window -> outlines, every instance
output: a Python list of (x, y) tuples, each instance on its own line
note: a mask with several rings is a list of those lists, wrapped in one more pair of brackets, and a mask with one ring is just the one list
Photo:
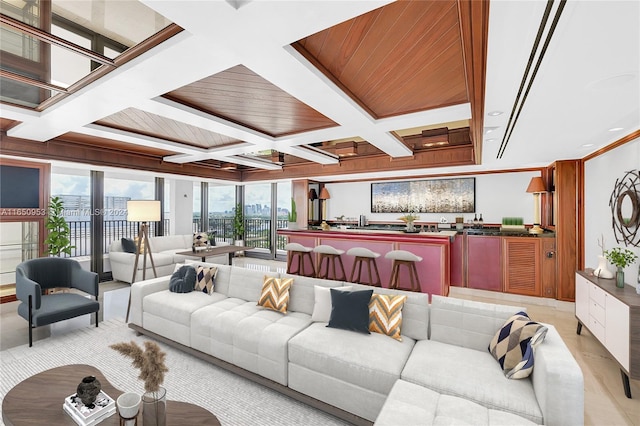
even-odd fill
[(64, 206), (63, 215), (70, 228), (70, 233), (71, 245), (75, 246), (71, 252), (71, 257), (82, 256), (86, 256), (91, 254), (90, 230), (91, 212), (91, 189), (89, 171), (80, 169), (53, 168), (51, 175), (51, 196), (61, 198)]

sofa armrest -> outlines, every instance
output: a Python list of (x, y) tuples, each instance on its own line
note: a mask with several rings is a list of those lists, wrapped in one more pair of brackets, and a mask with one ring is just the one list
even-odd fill
[(75, 268), (72, 270), (71, 281), (71, 287), (81, 290), (96, 297), (98, 296), (99, 292), (99, 281), (98, 274), (94, 272), (87, 271), (81, 268)]
[(142, 319), (143, 309), (143, 298), (150, 294), (168, 289), (169, 287), (170, 276), (163, 276), (165, 277), (160, 277), (137, 282), (131, 285), (130, 307), (129, 322), (133, 323), (139, 326), (144, 327)]
[(534, 358), (534, 367), (532, 375), (532, 382), (537, 400), (543, 415), (543, 424), (548, 425), (584, 425), (584, 380), (582, 372), (578, 364), (553, 325), (545, 324), (549, 328), (544, 341), (536, 347)]
[(111, 263), (129, 264), (133, 265), (133, 264), (135, 260), (135, 255), (134, 253), (122, 252), (109, 252), (109, 258)]

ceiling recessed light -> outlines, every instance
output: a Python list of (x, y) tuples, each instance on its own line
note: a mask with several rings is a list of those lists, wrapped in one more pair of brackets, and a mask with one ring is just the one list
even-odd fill
[(491, 139), (487, 139), (486, 142), (494, 142), (497, 140), (494, 138), (489, 138)]
[(499, 128), (499, 126), (496, 126), (492, 127), (485, 127), (484, 130), (485, 134), (488, 134), (493, 132)]
[(502, 112), (504, 111), (500, 111), (496, 110), (497, 111), (492, 111), (487, 114), (490, 116), (498, 116), (504, 113)]
[(581, 147), (587, 148), (592, 147), (595, 145), (592, 143), (588, 143), (586, 144), (581, 145)]
[(623, 130), (625, 128), (619, 127), (614, 127), (607, 130), (610, 132), (615, 132)]

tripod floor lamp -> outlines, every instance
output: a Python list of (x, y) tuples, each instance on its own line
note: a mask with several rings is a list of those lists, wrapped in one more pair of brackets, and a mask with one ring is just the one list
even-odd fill
[[(155, 222), (161, 220), (161, 206), (160, 201), (154, 200), (131, 200), (127, 202), (127, 222), (140, 222), (140, 226), (138, 236), (138, 246), (136, 251), (131, 284), (135, 282), (136, 278), (140, 254), (142, 254), (143, 260), (142, 279), (146, 280), (146, 263), (147, 253), (150, 260), (155, 278), (157, 275), (154, 262), (149, 246), (148, 233), (149, 233), (148, 222)], [(126, 320), (128, 321), (130, 306), (130, 297), (127, 311)]]

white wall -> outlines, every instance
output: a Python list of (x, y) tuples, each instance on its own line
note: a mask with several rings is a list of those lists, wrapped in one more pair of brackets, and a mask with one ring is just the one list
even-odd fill
[(170, 235), (192, 234), (193, 208), (193, 181), (183, 180), (171, 180), (170, 185)]
[[(525, 192), (532, 177), (540, 176), (540, 172), (521, 172), (485, 174), (470, 177), (476, 177), (476, 212), (482, 215), (485, 223), (501, 223), (502, 217), (523, 217), (524, 223), (529, 224), (533, 223), (534, 206), (533, 195)], [(343, 215), (347, 218), (356, 218), (361, 214), (365, 214), (369, 220), (378, 221), (395, 221), (401, 213), (371, 213), (371, 181), (366, 182), (326, 184), (331, 196), (327, 205), (327, 215), (330, 220)], [(444, 217), (450, 222), (455, 222), (455, 217), (460, 215), (455, 213), (437, 214), (431, 214), (419, 213), (420, 221), (439, 222), (440, 217)], [(463, 214), (465, 221), (474, 218), (474, 214)]]
[[(625, 248), (624, 242), (616, 242), (612, 225), (612, 215), (609, 201), (615, 185), (616, 179), (621, 179), (626, 171), (640, 169), (640, 138), (585, 162), (585, 193), (584, 198), (585, 220), (585, 267), (596, 268), (598, 263), (597, 257), (600, 253), (600, 248), (597, 243), (602, 234), (605, 238), (606, 249), (617, 247)], [(637, 262), (625, 269), (625, 281), (629, 284), (635, 284), (638, 279), (638, 273), (639, 263)], [(640, 257), (640, 247), (625, 247), (631, 250)], [(614, 271), (616, 267), (610, 266), (610, 270)]]

